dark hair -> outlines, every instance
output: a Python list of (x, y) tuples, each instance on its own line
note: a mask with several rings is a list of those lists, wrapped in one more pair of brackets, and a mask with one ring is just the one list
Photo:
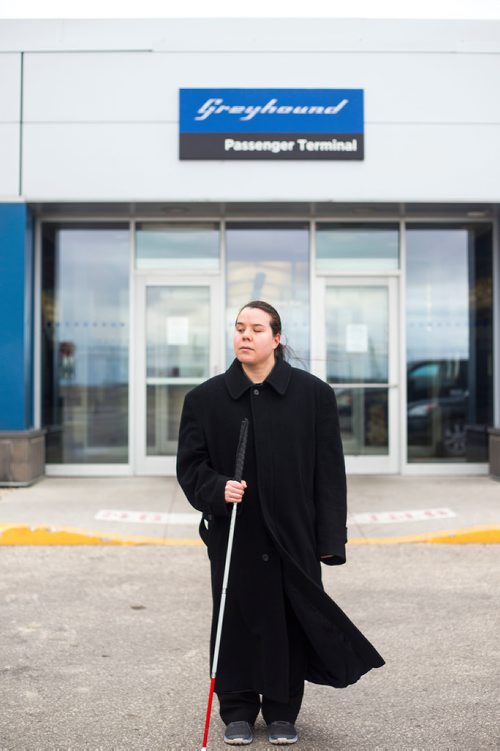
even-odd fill
[[(276, 309), (268, 303), (257, 299), (246, 304), (239, 310), (238, 315), (246, 308), (255, 308), (265, 311), (270, 317), (270, 324), (273, 336), (281, 335), (282, 329), (281, 319)], [(278, 359), (287, 360), (289, 353), (289, 347), (280, 342), (275, 350), (275, 357)]]

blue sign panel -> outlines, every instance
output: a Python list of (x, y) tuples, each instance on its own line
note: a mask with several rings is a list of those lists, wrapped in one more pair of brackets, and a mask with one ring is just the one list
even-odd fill
[(364, 159), (364, 133), (363, 90), (357, 89), (180, 89), (180, 159)]

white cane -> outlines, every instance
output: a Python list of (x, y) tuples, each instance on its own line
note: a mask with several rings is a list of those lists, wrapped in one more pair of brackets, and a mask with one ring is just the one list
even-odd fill
[[(226, 598), (227, 587), (237, 511), (237, 503), (233, 503), (223, 578), (221, 599), (219, 611), (212, 668), (210, 686), (207, 707), (204, 733), (201, 751), (207, 751), (208, 734), (210, 722), (212, 702), (213, 698), (220, 646), (222, 628)], [(243, 418), (241, 425), (238, 446), (236, 456), (236, 462), (234, 476), (234, 480), (241, 482), (245, 455), (248, 431), (248, 418)]]

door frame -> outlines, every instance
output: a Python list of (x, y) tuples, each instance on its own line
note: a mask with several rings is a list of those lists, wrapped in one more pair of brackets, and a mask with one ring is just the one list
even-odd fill
[(162, 475), (175, 477), (176, 469), (176, 456), (147, 456), (146, 435), (146, 288), (155, 286), (182, 287), (208, 287), (210, 291), (210, 357), (208, 378), (222, 371), (223, 359), (221, 309), (221, 281), (218, 275), (182, 275), (157, 272), (136, 274), (135, 283), (135, 309), (134, 332), (135, 345), (134, 372), (134, 429), (131, 442), (134, 474), (154, 476)]
[(326, 340), (325, 292), (326, 286), (385, 286), (388, 291), (388, 416), (388, 433), (389, 439), (388, 454), (380, 456), (360, 455), (345, 455), (346, 469), (349, 474), (391, 474), (400, 472), (401, 461), (400, 452), (401, 443), (400, 428), (401, 424), (400, 373), (400, 358), (399, 279), (397, 275), (329, 275), (316, 276), (313, 282), (311, 344), (311, 372), (326, 382), (326, 361), (325, 356)]

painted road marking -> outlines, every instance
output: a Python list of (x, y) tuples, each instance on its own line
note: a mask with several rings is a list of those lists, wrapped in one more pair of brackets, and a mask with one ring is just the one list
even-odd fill
[(449, 508), (432, 508), (430, 509), (422, 509), (403, 511), (373, 512), (357, 514), (352, 515), (348, 519), (348, 523), (354, 524), (395, 523), (420, 521), (451, 518), (456, 516), (455, 512)]
[(114, 521), (132, 523), (157, 524), (188, 525), (199, 525), (200, 521), (200, 514), (190, 513), (177, 513), (145, 512), (111, 509), (107, 509), (97, 512), (94, 519), (104, 521)]
[[(200, 515), (196, 513), (169, 513), (112, 509), (104, 509), (95, 514), (95, 520), (131, 523), (177, 525), (189, 526), (199, 525)], [(449, 508), (432, 508), (430, 509), (422, 509), (401, 511), (371, 512), (349, 515), (347, 524), (381, 524), (422, 521), (452, 518), (456, 516), (455, 512)]]

